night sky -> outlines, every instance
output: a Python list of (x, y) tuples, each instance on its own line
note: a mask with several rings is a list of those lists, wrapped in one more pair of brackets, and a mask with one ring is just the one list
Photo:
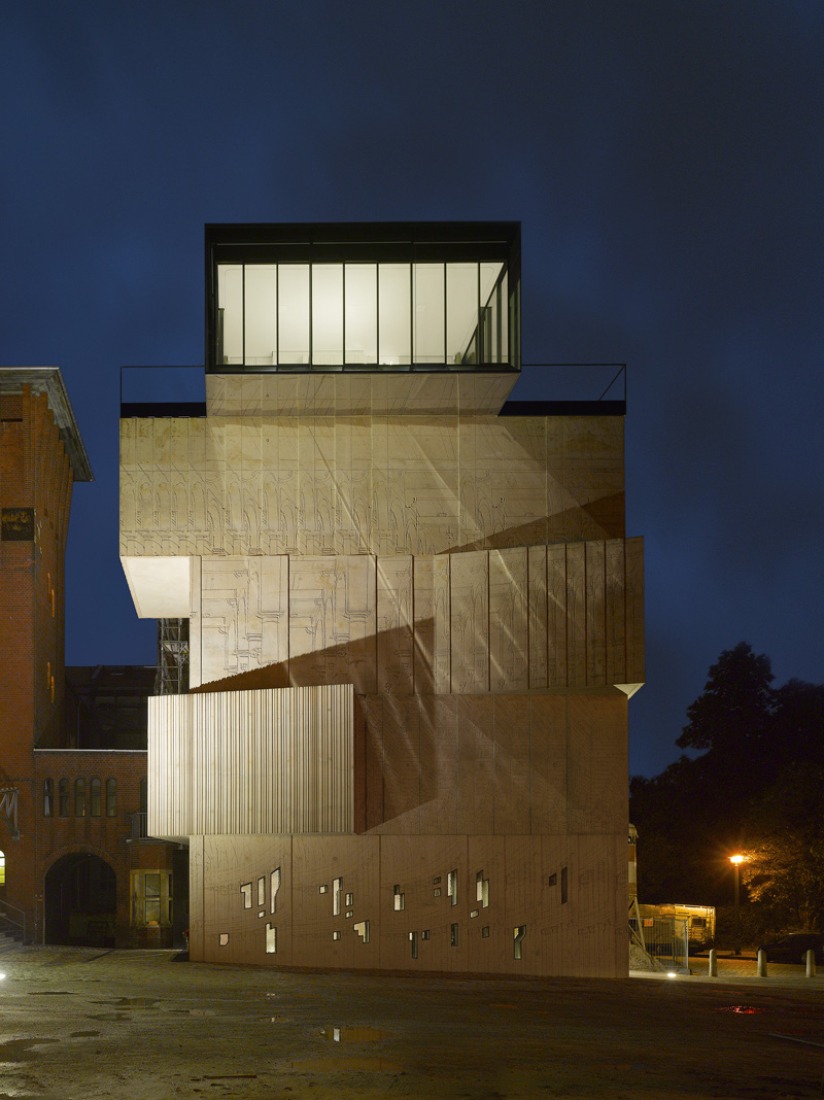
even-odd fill
[[(793, 676), (822, 683), (824, 418), (824, 3), (762, 0), (407, 0), (329, 2), (4, 0), (0, 8), (0, 335), (0, 363), (61, 366), (97, 480), (75, 488), (68, 555), (67, 662), (72, 664), (155, 662), (155, 623), (137, 621), (118, 559), (118, 431), (120, 366), (203, 363), (203, 227), (206, 222), (489, 219), (523, 222), (523, 361), (628, 363), (627, 469), (628, 534), (646, 537), (647, 684), (630, 703), (631, 772), (654, 775), (678, 755), (675, 740), (717, 654), (743, 640), (772, 658), (777, 684)], [(551, 397), (547, 373), (526, 370), (513, 397)]]

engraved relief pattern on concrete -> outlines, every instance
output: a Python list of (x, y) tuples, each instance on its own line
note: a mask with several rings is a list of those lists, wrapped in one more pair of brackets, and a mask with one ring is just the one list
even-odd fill
[(623, 536), (623, 424), (621, 418), (436, 416), (400, 417), (370, 415), (345, 417), (235, 417), (131, 419), (121, 420), (121, 553), (125, 556), (195, 554), (202, 556), (377, 554), (426, 554)]
[(481, 551), (418, 558), (363, 555), (303, 558), (271, 557), (203, 558), (200, 614), (192, 616), (193, 652), (199, 654), (201, 683), (223, 680), (256, 669), (278, 666), (283, 674), (271, 687), (295, 683), (352, 683), (361, 695), (381, 690), (392, 694), (508, 692), (643, 683), (643, 611), (640, 586), (630, 580), (641, 572), (642, 540), (617, 540)]

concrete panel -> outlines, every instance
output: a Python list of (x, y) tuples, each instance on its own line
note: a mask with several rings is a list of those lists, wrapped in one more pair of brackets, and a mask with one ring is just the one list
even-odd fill
[(451, 691), (472, 694), (489, 690), (489, 554), (485, 550), (450, 555), (450, 645)]
[(568, 806), (567, 773), (568, 708), (566, 697), (559, 695), (531, 696), (530, 703), (530, 754), (529, 785), (530, 831), (534, 833), (565, 833), (567, 828)]
[(567, 580), (566, 549), (565, 545), (554, 545), (546, 547), (547, 561), (547, 640), (548, 654), (547, 678), (549, 688), (566, 687), (568, 682), (567, 602)]
[(436, 693), (449, 693), (452, 689), (451, 656), (451, 580), (450, 575), (452, 555), (434, 558), (432, 579), (433, 635), (433, 671), (434, 689)]
[(626, 779), (628, 773), (626, 697), (617, 692), (604, 696), (569, 696), (568, 776), (569, 830), (574, 833), (599, 833), (618, 832), (628, 817), (628, 797)]
[(585, 543), (585, 588), (586, 610), (586, 681), (587, 686), (603, 686), (606, 682), (606, 619), (605, 596), (605, 544), (599, 540)]
[(377, 690), (395, 694), (410, 694), (414, 689), (413, 609), (415, 604), (413, 586), (413, 559), (410, 555), (396, 558), (381, 558), (377, 564)]
[(353, 828), (353, 695), (350, 685), (153, 697), (149, 703), (149, 834), (174, 838), (205, 833), (351, 832)]
[(540, 689), (548, 687), (548, 649), (549, 637), (547, 613), (547, 551), (545, 546), (528, 547), (528, 624), (529, 688)]
[(384, 695), (382, 709), (382, 770), (384, 790), (384, 821), (390, 822), (404, 815), (403, 832), (418, 832), (417, 813), (421, 802), (420, 785), (421, 775), (419, 749), (418, 700), (412, 696), (394, 696)]
[(489, 645), (490, 691), (524, 691), (528, 689), (529, 640), (527, 547), (489, 551)]
[[(414, 689), (418, 694), (427, 695), (435, 691), (435, 603), (434, 572), (436, 559), (429, 557), (415, 557), (413, 563), (414, 601), (413, 605), (414, 627)], [(448, 558), (444, 558), (446, 563), (448, 569)]]
[(494, 829), (494, 803), (496, 753), (494, 711), (494, 699), (489, 696), (463, 696), (458, 699), (456, 791), (457, 801), (456, 827), (458, 832), (475, 833), (492, 833)]
[(494, 696), (495, 770), (494, 801), (494, 832), (498, 834), (513, 833), (526, 834), (530, 832), (529, 792), (530, 762), (530, 705), (527, 696)]
[(625, 545), (622, 541), (613, 540), (605, 543), (605, 645), (606, 649), (605, 682), (609, 684), (618, 684), (627, 682), (626, 673), (626, 638), (625, 633), (626, 613)]

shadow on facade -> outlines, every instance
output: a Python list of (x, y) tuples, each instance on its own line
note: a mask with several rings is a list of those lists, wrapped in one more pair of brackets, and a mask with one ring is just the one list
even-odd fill
[(114, 947), (116, 918), (116, 875), (111, 866), (98, 856), (83, 851), (63, 856), (50, 867), (45, 876), (45, 943), (83, 946)]

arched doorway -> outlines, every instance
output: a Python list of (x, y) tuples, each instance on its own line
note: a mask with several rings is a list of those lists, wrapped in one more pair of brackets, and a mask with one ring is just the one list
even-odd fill
[(99, 857), (90, 853), (78, 852), (61, 857), (47, 871), (45, 879), (45, 943), (109, 947), (115, 947), (116, 875), (111, 866)]

